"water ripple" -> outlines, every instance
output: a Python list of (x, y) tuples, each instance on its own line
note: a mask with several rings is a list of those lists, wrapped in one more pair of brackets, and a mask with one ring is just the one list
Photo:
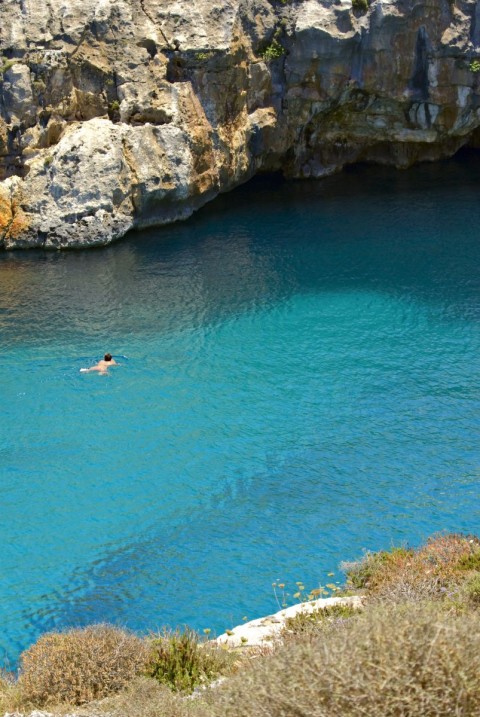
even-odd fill
[[(276, 578), (316, 585), (342, 560), (403, 540), (418, 542), (434, 530), (478, 530), (480, 367), (480, 244), (472, 229), (478, 218), (478, 162), (465, 158), (436, 167), (427, 165), (405, 173), (362, 167), (318, 183), (283, 183), (261, 180), (219, 200), (188, 223), (134, 236), (127, 242), (101, 250), (59, 254), (6, 252), (0, 255), (0, 335), (2, 342), (0, 465), (1, 472), (0, 647), (13, 658), (44, 630), (105, 619), (141, 630), (169, 623), (221, 629), (276, 608), (269, 587)], [(105, 349), (128, 357), (107, 376), (79, 374), (79, 367), (92, 364)]]

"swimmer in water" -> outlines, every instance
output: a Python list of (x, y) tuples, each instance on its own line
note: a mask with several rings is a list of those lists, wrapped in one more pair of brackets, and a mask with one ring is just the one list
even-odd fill
[(80, 369), (80, 372), (96, 372), (106, 375), (109, 367), (114, 365), (118, 365), (116, 361), (111, 357), (113, 356), (109, 353), (104, 354), (104, 359), (100, 360), (96, 365), (90, 368), (84, 368)]

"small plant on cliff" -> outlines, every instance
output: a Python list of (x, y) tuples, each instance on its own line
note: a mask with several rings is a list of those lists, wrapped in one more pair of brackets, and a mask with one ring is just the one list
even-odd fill
[(468, 579), (464, 586), (462, 586), (461, 595), (466, 601), (468, 606), (480, 607), (480, 573), (475, 573)]
[(2, 58), (0, 68), (0, 77), (2, 77), (4, 73), (8, 71), (17, 61), (15, 60), (7, 60), (4, 58)]
[(118, 100), (115, 100), (111, 102), (109, 106), (110, 111), (115, 112), (119, 111), (120, 107), (120, 104)]
[(360, 12), (365, 13), (368, 11), (369, 5), (369, 0), (352, 0), (352, 5), (353, 9)]
[(313, 636), (324, 630), (329, 625), (333, 622), (343, 621), (355, 616), (359, 616), (359, 609), (351, 604), (339, 603), (315, 610), (311, 612), (300, 612), (293, 617), (286, 620), (284, 628), (282, 632), (283, 637)]
[(476, 74), (480, 72), (480, 60), (474, 60), (470, 63), (469, 67), (470, 71)]
[(197, 685), (205, 684), (227, 669), (232, 660), (230, 654), (213, 643), (202, 641), (197, 633), (187, 628), (183, 633), (178, 630), (171, 632), (166, 632), (151, 640), (151, 652), (147, 667), (146, 674), (178, 691), (192, 692)]
[(343, 568), (347, 574), (348, 584), (356, 589), (363, 589), (370, 596), (391, 601), (438, 599), (442, 600), (461, 587), (476, 572), (479, 559), (480, 543), (476, 537), (453, 534), (434, 536), (418, 549), (395, 548), (377, 553), (367, 553), (362, 560), (355, 563), (344, 563)]
[(206, 61), (210, 59), (215, 55), (212, 51), (200, 51), (195, 54), (195, 59), (198, 61)]
[(266, 60), (273, 60), (277, 59), (281, 57), (285, 54), (285, 48), (275, 39), (260, 53), (262, 58)]

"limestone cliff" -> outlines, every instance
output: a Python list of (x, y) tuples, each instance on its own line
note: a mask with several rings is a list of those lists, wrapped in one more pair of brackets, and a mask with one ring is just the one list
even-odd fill
[(0, 211), (0, 245), (7, 247), (72, 247), (107, 243), (124, 235), (129, 229), (183, 219), (218, 193), (226, 191), (261, 170), (280, 170), (292, 177), (321, 177), (359, 159), (403, 166), (452, 154), (462, 145), (475, 142), (480, 119), (480, 4), (475, 0), (370, 0), (317, 0), (136, 0), (2, 0), (0, 7)]

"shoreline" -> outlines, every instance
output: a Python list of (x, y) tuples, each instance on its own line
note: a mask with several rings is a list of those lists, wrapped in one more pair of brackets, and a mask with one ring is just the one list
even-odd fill
[(270, 643), (279, 635), (285, 626), (287, 621), (301, 614), (309, 614), (336, 605), (347, 605), (360, 610), (363, 606), (364, 599), (357, 595), (343, 597), (332, 597), (297, 603), (272, 614), (255, 619), (239, 625), (215, 638), (212, 642), (232, 648), (239, 648), (260, 647)]
[(372, 717), (398, 712), (399, 703), (404, 706), (403, 715), (422, 715), (426, 697), (434, 704), (438, 717), (445, 717), (457, 711), (459, 694), (464, 695), (464, 717), (479, 715), (480, 701), (480, 539), (472, 534), (451, 533), (434, 535), (418, 548), (398, 547), (366, 555), (345, 567), (348, 588), (358, 594), (301, 602), (228, 630), (216, 639), (206, 641), (191, 632), (153, 636), (146, 640), (113, 626), (101, 625), (43, 636), (28, 652), (18, 682), (0, 681), (0, 714), (4, 717), (228, 717), (250, 717), (259, 713), (275, 717), (368, 713)]

